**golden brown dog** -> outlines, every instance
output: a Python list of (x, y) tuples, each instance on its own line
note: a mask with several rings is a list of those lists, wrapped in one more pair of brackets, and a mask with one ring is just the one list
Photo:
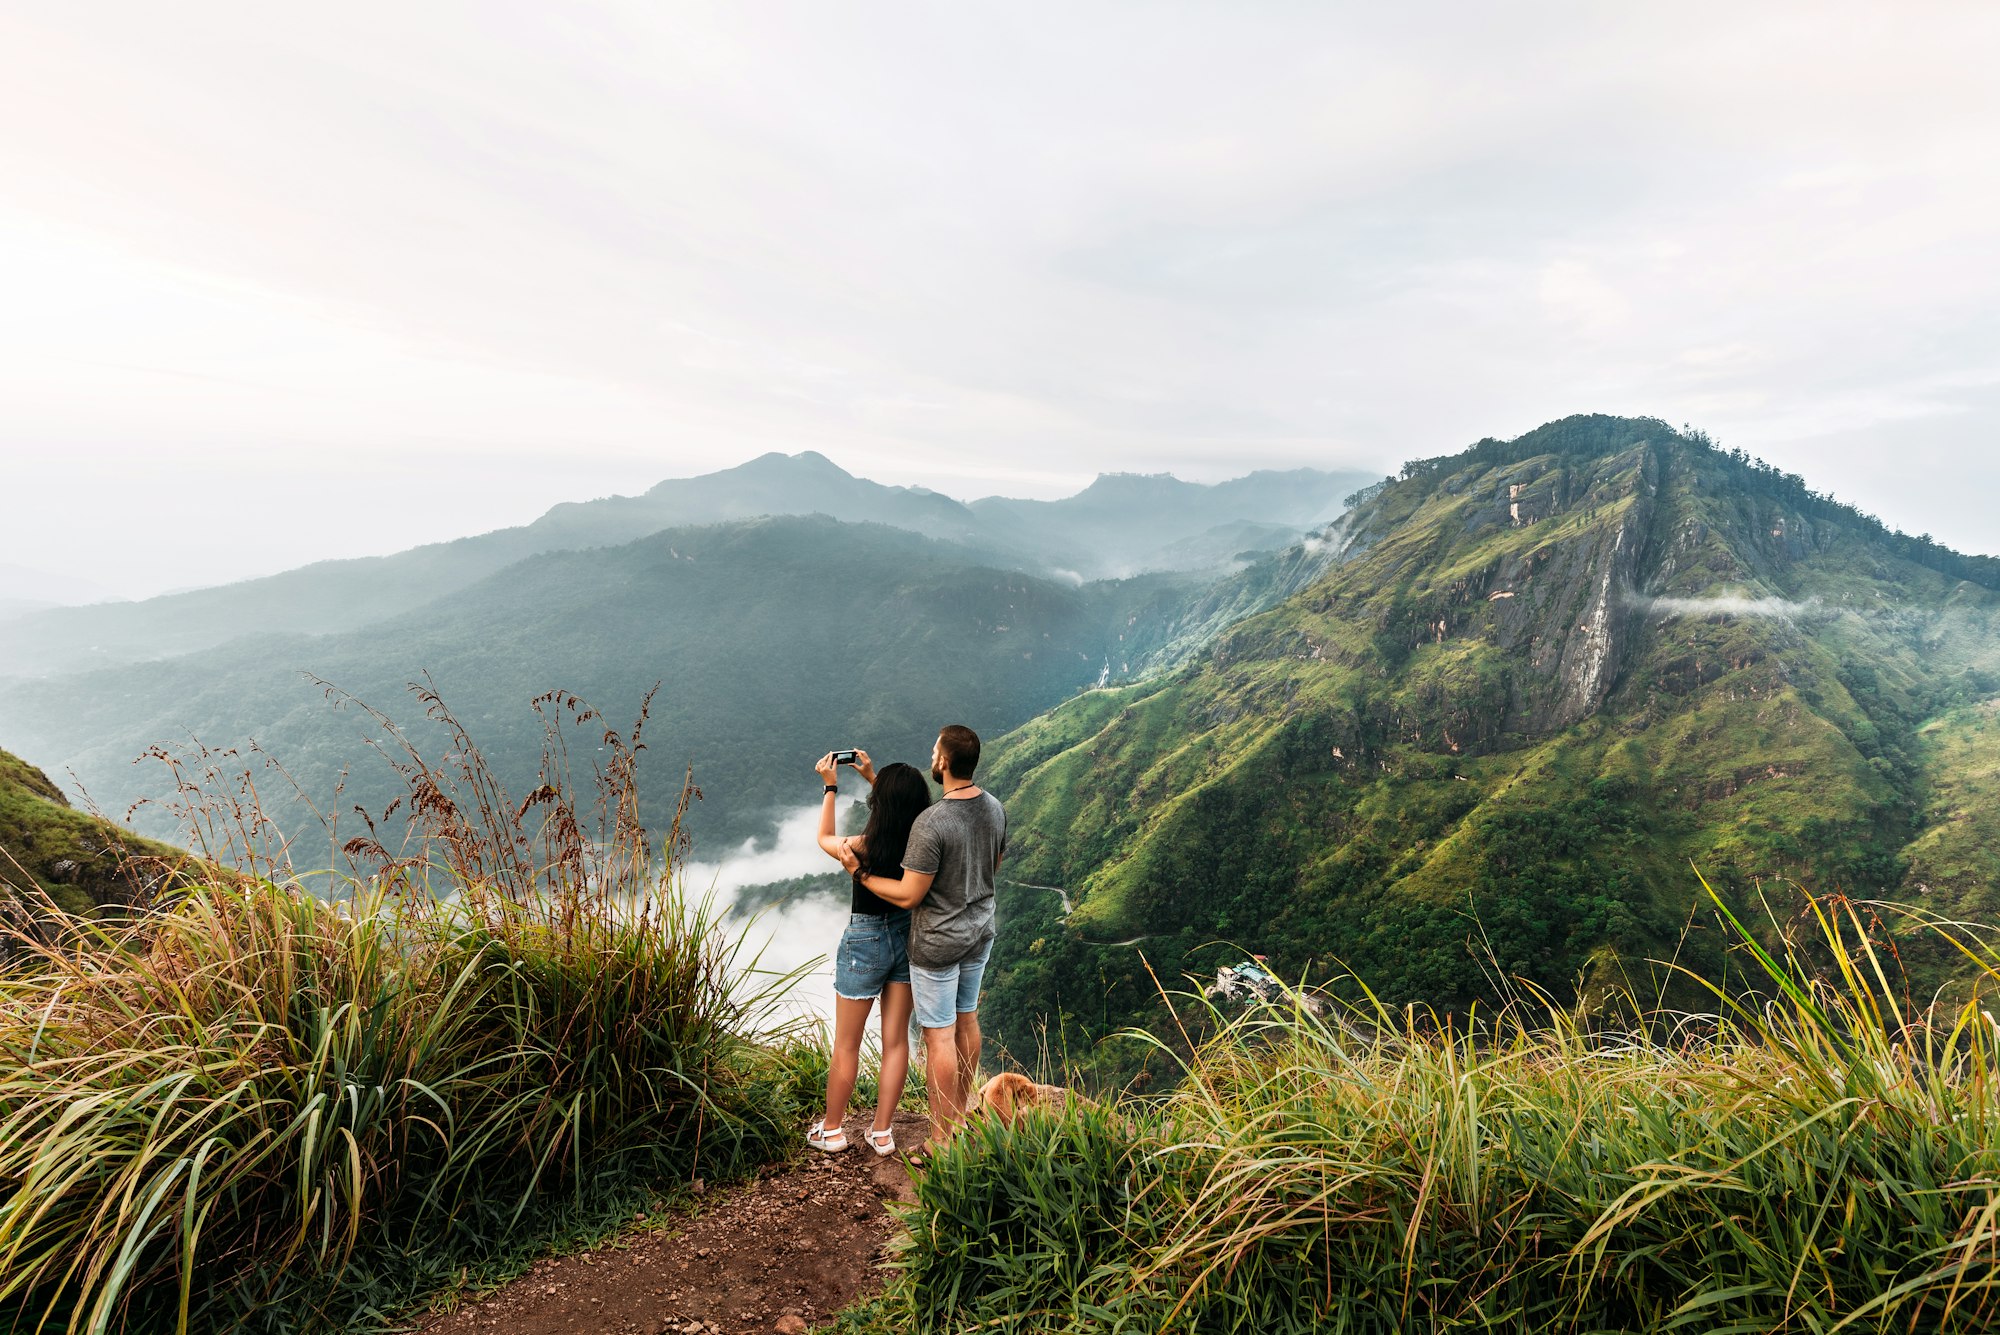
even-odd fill
[(1035, 1083), (1019, 1073), (1003, 1072), (988, 1079), (979, 1091), (979, 1109), (999, 1119), (1003, 1124), (1013, 1126), (1022, 1111), (1031, 1107), (1060, 1108), (1075, 1096), (1067, 1088)]

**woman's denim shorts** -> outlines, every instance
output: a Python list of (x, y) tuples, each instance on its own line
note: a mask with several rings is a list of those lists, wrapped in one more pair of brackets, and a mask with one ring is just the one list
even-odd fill
[(910, 911), (900, 910), (886, 915), (852, 914), (839, 945), (835, 962), (834, 988), (838, 996), (852, 1000), (874, 1000), (888, 983), (910, 983), (908, 952)]

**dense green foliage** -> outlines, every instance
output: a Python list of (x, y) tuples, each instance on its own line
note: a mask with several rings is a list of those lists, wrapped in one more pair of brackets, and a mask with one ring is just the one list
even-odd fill
[[(666, 830), (662, 872), (634, 796), (640, 730), (614, 731), (577, 699), (547, 700), (541, 787), (520, 804), (503, 801), (470, 736), (433, 700), (433, 719), (454, 741), (442, 761), (406, 749), (396, 772), (407, 787), (399, 840), (384, 823), (353, 854), (375, 870), (336, 902), (266, 878), (282, 855), (257, 840), (258, 816), (230, 792), (200, 794), (199, 827), (246, 836), (213, 842), (246, 865), (167, 892), (143, 913), (104, 921), (48, 911), (40, 933), (7, 932), (11, 956), (0, 968), (0, 1329), (77, 1331), (344, 1330), (371, 1327), (474, 1268), (503, 1267), (550, 1235), (571, 1232), (703, 1176), (730, 1176), (778, 1155), (826, 1065), (772, 1028), (771, 992), (754, 990), (734, 936), (674, 878), (682, 842)], [(582, 804), (568, 781), (568, 757), (583, 738), (603, 743), (595, 804)]]
[[(2000, 1310), (2000, 1052), (1978, 1002), (1956, 1011), (1903, 1011), (1893, 960), (1877, 951), (1862, 917), (1828, 904), (1816, 953), (1838, 962), (1831, 983), (1811, 983), (1811, 964), (1746, 950), (1763, 992), (1718, 1016), (1654, 1017), (1658, 1038), (1582, 1033), (1569, 1012), (1517, 1005), (1471, 1029), (1443, 1028), (1425, 1013), (1342, 1007), (1323, 1017), (1280, 1007), (1241, 1016), (1198, 1050), (1173, 1096), (973, 1122), (923, 1176), (888, 1294), (847, 1321), (849, 1332), (1201, 1332), (1205, 1335), (1434, 1330), (1793, 1332), (1990, 1329)], [(1980, 951), (1985, 984), (2000, 984), (1999, 957)]]
[[(1986, 745), (1954, 741), (1984, 717), (1960, 713), (2000, 688), (2000, 593), (1948, 572), (1987, 570), (1886, 540), (1876, 524), (1702, 439), (1644, 420), (1584, 417), (1417, 465), (1359, 499), (1339, 562), (1274, 608), (1236, 623), (1183, 672), (1136, 687), (1086, 693), (992, 744), (991, 785), (1007, 799), (1015, 833), (1011, 871), (1025, 882), (1064, 887), (1077, 909), (1065, 922), (1046, 892), (1011, 890), (990, 985), (995, 1028), (1010, 1047), (1032, 1052), (1056, 1010), (1075, 1026), (1070, 1051), (1137, 1019), (1161, 1020), (1141, 955), (1167, 976), (1208, 971), (1244, 949), (1270, 954), (1283, 973), (1360, 971), (1390, 999), (1457, 1007), (1494, 998), (1510, 976), (1586, 1002), (1673, 986), (1650, 961), (1675, 957), (1716, 975), (1721, 943), (1690, 921), (1685, 868), (1702, 864), (1732, 898), (1776, 876), (1819, 888), (1922, 899), (1928, 878), (1950, 882), (1952, 903), (1982, 921), (2000, 909), (2000, 885), (1977, 855), (1969, 812), (1992, 787)], [(1950, 975), (1953, 961), (1919, 944), (1926, 988)]]
[[(1738, 449), (1723, 452), (1704, 431), (1675, 432), (1663, 422), (1647, 424), (1671, 435), (1686, 447), (1725, 457), (1734, 467), (1732, 479), (1740, 495), (1770, 501), (1816, 521), (1826, 521), (1861, 532), (1887, 553), (1948, 575), (2000, 589), (2000, 557), (1959, 553), (1936, 542), (1928, 533), (1914, 536), (1889, 528), (1879, 518), (1811, 488), (1801, 475), (1785, 472)], [(1486, 437), (1459, 454), (1409, 461), (1401, 471), (1404, 478), (1435, 476), (1470, 465), (1491, 466), (1519, 463), (1542, 455), (1584, 459), (1618, 448), (1631, 439), (1632, 420), (1594, 413), (1566, 418), (1508, 442)]]
[(1970, 922), (2000, 922), (2000, 713), (1991, 701), (1945, 713), (1919, 729), (1913, 763), (1930, 780), (1925, 788), (1929, 804), (1922, 816), (1923, 832), (1906, 850), (1911, 865), (1905, 884), (1917, 902), (1946, 917)]
[(257, 884), (189, 890), (164, 915), (100, 940), (69, 924), (82, 943), (0, 978), (0, 1314), (31, 1329), (206, 1330), (246, 1321), (265, 1329), (344, 1328), (362, 1312), (413, 1296), (397, 1282), (411, 1269), (431, 1272), (512, 1246), (525, 1211), (538, 1223), (549, 1202), (634, 1177), (665, 1183), (741, 1171), (772, 1156), (789, 1137), (799, 1091), (780, 1063), (746, 1044), (705, 924), (678, 906), (628, 924), (602, 913), (568, 919), (474, 897), (447, 908), (423, 896), (342, 904)]

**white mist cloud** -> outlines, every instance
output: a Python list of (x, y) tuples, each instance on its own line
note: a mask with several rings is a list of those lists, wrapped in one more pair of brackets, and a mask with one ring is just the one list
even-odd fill
[(1346, 549), (1351, 539), (1349, 533), (1352, 511), (1344, 513), (1318, 533), (1307, 537), (1299, 544), (1308, 556), (1315, 557), (1330, 553), (1336, 556)]
[(1727, 616), (1791, 620), (1810, 612), (1820, 604), (1817, 598), (1796, 602), (1774, 597), (1749, 597), (1741, 595), (1723, 595), (1711, 597), (1693, 598), (1633, 596), (1628, 602), (1649, 614), (1664, 617), (1692, 617)]
[(750, 839), (718, 860), (690, 862), (683, 869), (684, 883), (692, 895), (713, 894), (726, 931), (742, 931), (745, 943), (737, 958), (739, 967), (753, 971), (752, 985), (804, 968), (778, 1013), (827, 1020), (833, 1011), (832, 958), (850, 913), (845, 901), (810, 896), (768, 908), (747, 922), (725, 916), (746, 887), (838, 870), (838, 865), (818, 847), (817, 836), (821, 807), (815, 804), (792, 811), (779, 821), (775, 839), (765, 848)]
[(714, 861), (696, 860), (685, 863), (682, 872), (685, 884), (696, 894), (712, 892), (730, 899), (741, 888), (835, 870), (839, 866), (818, 847), (817, 840), (821, 805), (816, 803), (781, 816), (774, 839), (764, 847), (752, 838)]

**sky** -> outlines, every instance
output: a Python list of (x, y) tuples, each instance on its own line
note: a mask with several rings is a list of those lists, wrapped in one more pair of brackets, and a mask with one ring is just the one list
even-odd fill
[(1700, 427), (1900, 526), (1976, 552), (2000, 549), (2000, 79), (2000, 6), (1985, 4), (1118, 3), (981, 5), (574, 3), (0, 3), (0, 564), (131, 597), (525, 523), (556, 502), (638, 490), (773, 451), (820, 450), (853, 473), (958, 495), (1067, 495), (1104, 470), (1218, 479), (1263, 466), (1384, 468), (1585, 410), (1652, 416)]

